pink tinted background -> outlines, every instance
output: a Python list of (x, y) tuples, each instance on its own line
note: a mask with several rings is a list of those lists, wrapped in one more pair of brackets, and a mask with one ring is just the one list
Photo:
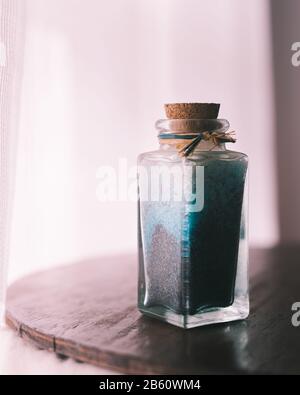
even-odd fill
[(222, 103), (220, 117), (229, 119), (238, 136), (238, 142), (234, 148), (248, 153), (251, 161), (250, 180), (250, 227), (251, 243), (257, 245), (274, 245), (279, 239), (274, 114), (274, 110), (270, 6), (267, 0), (253, 0), (248, 2), (237, 0), (125, 0), (27, 0), (26, 40), (17, 171), (17, 185), (12, 240), (11, 279), (31, 270), (39, 270), (51, 265), (74, 261), (84, 257), (136, 250), (136, 205), (131, 202), (100, 203), (96, 198), (97, 168), (102, 165), (117, 165), (119, 157), (127, 157), (130, 164), (135, 164), (138, 153), (153, 149), (157, 146), (154, 122), (163, 116), (163, 103), (176, 101), (212, 101)]

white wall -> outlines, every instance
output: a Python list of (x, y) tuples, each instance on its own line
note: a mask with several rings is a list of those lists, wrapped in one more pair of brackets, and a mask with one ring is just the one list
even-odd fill
[(133, 202), (101, 203), (96, 200), (96, 169), (103, 164), (116, 165), (119, 157), (127, 157), (133, 165), (138, 153), (157, 147), (156, 133), (153, 127), (155, 120), (163, 116), (162, 108), (163, 102), (180, 101), (216, 101), (222, 103), (220, 116), (229, 119), (238, 134), (238, 142), (234, 148), (248, 153), (251, 161), (250, 193), (251, 205), (251, 240), (253, 244), (274, 244), (278, 238), (273, 126), (271, 56), (268, 0), (253, 0), (249, 2), (237, 0), (112, 0), (27, 0), (27, 22), (25, 64), (19, 149), (16, 203), (12, 249), (11, 278), (24, 272), (92, 255), (132, 250), (136, 249), (136, 208)]

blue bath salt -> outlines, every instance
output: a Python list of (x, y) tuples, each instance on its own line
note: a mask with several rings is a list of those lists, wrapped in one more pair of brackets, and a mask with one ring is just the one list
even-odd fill
[(189, 304), (184, 306), (189, 314), (194, 314), (199, 311), (213, 308), (230, 306), (234, 300), (234, 293), (238, 259), (239, 244), (240, 240), (241, 220), (247, 164), (244, 159), (233, 161), (221, 160), (211, 160), (205, 167), (204, 176), (205, 200), (202, 212), (188, 213), (190, 253), (189, 259), (188, 282)]
[(237, 269), (239, 245), (241, 234), (241, 222), (245, 183), (247, 168), (247, 160), (245, 155), (239, 153), (235, 159), (232, 152), (229, 157), (219, 152), (210, 152), (202, 155), (202, 160), (189, 159), (190, 164), (204, 166), (204, 205), (201, 211), (192, 212), (187, 209), (187, 202), (157, 202), (145, 201), (139, 202), (139, 249), (140, 259), (139, 282), (139, 297), (145, 307), (162, 306), (177, 313), (194, 315), (199, 312), (229, 306), (233, 303)]

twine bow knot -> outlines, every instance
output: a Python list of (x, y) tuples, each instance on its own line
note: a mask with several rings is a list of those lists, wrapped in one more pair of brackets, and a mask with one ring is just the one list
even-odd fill
[[(228, 142), (234, 143), (236, 142), (235, 131), (227, 132), (220, 132), (216, 131), (214, 132), (210, 132), (206, 131), (201, 133), (189, 133), (188, 135), (183, 133), (179, 134), (176, 133), (173, 138), (168, 138), (166, 141), (166, 137), (159, 136), (160, 139), (164, 140), (165, 143), (171, 144), (175, 144), (177, 150), (179, 155), (183, 157), (189, 156), (194, 150), (200, 142), (202, 140), (213, 143), (214, 145), (211, 150), (220, 144)], [(183, 140), (185, 142), (177, 143), (178, 138)]]

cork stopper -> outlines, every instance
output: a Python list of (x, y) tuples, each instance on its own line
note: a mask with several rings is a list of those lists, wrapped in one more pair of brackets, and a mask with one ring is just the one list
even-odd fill
[(165, 104), (165, 109), (166, 115), (168, 119), (217, 119), (219, 111), (220, 104), (212, 103), (172, 103), (170, 104)]

